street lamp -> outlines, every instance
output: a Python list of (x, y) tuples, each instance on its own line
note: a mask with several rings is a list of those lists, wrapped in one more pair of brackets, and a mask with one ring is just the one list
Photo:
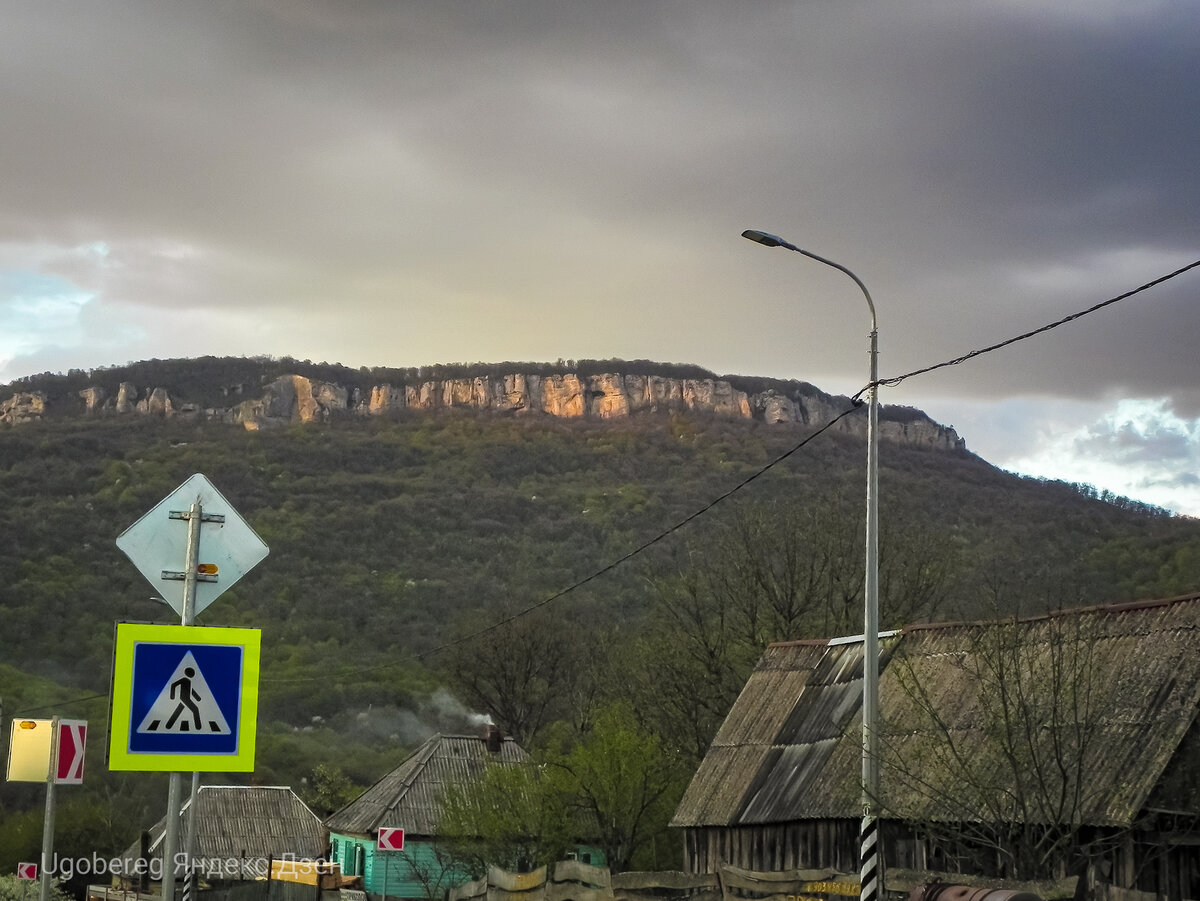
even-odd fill
[(865, 600), (863, 659), (862, 805), (863, 815), (860, 837), (860, 901), (878, 901), (880, 876), (877, 807), (879, 795), (878, 736), (879, 705), (878, 694), (879, 664), (878, 577), (878, 352), (876, 312), (871, 296), (863, 282), (849, 269), (835, 262), (798, 247), (778, 236), (757, 230), (745, 230), (741, 236), (766, 246), (787, 248), (847, 274), (857, 284), (866, 299), (871, 315), (870, 347), (870, 380), (868, 384), (868, 433)]

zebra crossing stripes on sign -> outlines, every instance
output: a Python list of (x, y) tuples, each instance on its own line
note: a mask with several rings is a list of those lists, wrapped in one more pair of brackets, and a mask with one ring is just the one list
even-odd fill
[(229, 735), (231, 730), (193, 653), (190, 649), (184, 655), (135, 731), (141, 734), (166, 733), (199, 733)]

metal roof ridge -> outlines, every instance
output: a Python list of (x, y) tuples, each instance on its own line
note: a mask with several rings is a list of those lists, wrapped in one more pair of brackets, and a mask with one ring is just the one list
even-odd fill
[(1091, 614), (1112, 614), (1167, 607), (1178, 604), (1200, 602), (1200, 591), (1167, 598), (1126, 601), (1053, 610), (1042, 613), (1023, 616), (1013, 616), (996, 619), (986, 619), (908, 624), (899, 631), (903, 633), (941, 629), (968, 628), (988, 625), (1007, 624), (1022, 624), (1038, 622), (1064, 617)]
[(824, 638), (822, 639), (799, 639), (768, 642), (767, 648), (799, 646), (805, 646), (822, 647), (827, 646), (831, 643), (831, 639)]
[[(892, 637), (913, 632), (947, 629), (969, 628), (987, 625), (1031, 623), (1066, 616), (1073, 616), (1094, 613), (1119, 613), (1151, 609), (1191, 602), (1200, 603), (1200, 592), (1192, 592), (1181, 595), (1158, 599), (1144, 599), (1053, 610), (1047, 612), (1022, 616), (1013, 616), (996, 619), (950, 620), (926, 623), (912, 623), (895, 630), (880, 631), (880, 637)], [(855, 635), (827, 638), (794, 639), (768, 642), (767, 648), (838, 646), (863, 641), (862, 633)]]

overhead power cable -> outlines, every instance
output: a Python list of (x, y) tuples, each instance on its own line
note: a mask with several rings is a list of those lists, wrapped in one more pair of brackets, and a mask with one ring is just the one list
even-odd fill
[(109, 696), (106, 692), (105, 694), (96, 694), (32, 708), (25, 708), (18, 714), (14, 713), (11, 718), (14, 719), (20, 719), (27, 718), (29, 714), (51, 709), (59, 709), (92, 700), (103, 699), (107, 700)]
[(416, 655), (416, 659), (421, 659), (470, 641), (532, 612), (597, 579), (667, 538), (747, 486), (765, 473), (791, 456), (860, 406), (856, 404), (838, 415), (794, 446), (697, 510), (622, 556), (554, 594), (495, 623)]
[[(400, 660), (374, 666), (343, 671), (344, 676), (360, 675), (392, 668), (410, 660), (421, 660), (485, 635), (553, 602), (608, 573), (671, 535), (724, 501), (791, 456), (862, 405), (862, 395), (871, 389), (872, 383), (861, 388), (850, 400), (853, 406), (838, 415), (787, 451), (777, 457), (710, 502), (615, 560), (557, 592), (496, 622), (426, 651)], [(948, 360), (893, 377), (879, 379), (874, 385), (893, 387), (910, 378), (955, 365), (1017, 343), (1076, 320), (1154, 287), (1200, 266), (1199, 260), (1124, 293), (1035, 329)], [(318, 676), (283, 679), (262, 679), (263, 684), (291, 684), (331, 678), (326, 671)], [(55, 705), (29, 709), (25, 713), (106, 697), (108, 695), (94, 695)]]
[[(974, 358), (1014, 344), (1076, 320), (1156, 286), (1200, 266), (1200, 259), (1183, 267), (1134, 289), (1048, 324), (989, 346), (968, 352), (958, 357), (925, 367), (897, 376), (880, 379), (874, 384), (881, 386), (893, 387), (912, 377), (928, 373), (943, 368), (960, 364)], [(851, 398), (857, 402), (873, 385), (867, 384)]]
[[(869, 383), (851, 397), (852, 408), (843, 412), (795, 446), (726, 492), (678, 523), (599, 570), (543, 600), (486, 627), (417, 655), (418, 660), (482, 636), (556, 600), (608, 572), (657, 543), (725, 500), (776, 465), (789, 457), (862, 404), (862, 396), (874, 386)], [(958, 357), (900, 375), (879, 380), (872, 384), (893, 387), (912, 377), (964, 362), (1022, 341), (1076, 320), (1154, 287), (1200, 266), (1200, 259), (1176, 270), (1119, 295), (1035, 329), (983, 348), (971, 351)]]
[[(862, 405), (857, 401), (852, 406), (839, 414), (795, 445), (698, 509), (621, 556), (555, 593), (500, 620), (428, 650), (396, 661), (345, 671), (341, 675), (356, 675), (385, 670), (412, 660), (421, 660), (470, 641), (504, 626), (553, 602), (612, 571), (673, 534), (746, 487), (767, 472), (787, 459)], [(330, 674), (325, 673), (319, 676), (278, 679), (262, 679), (263, 684), (289, 684), (330, 678)]]

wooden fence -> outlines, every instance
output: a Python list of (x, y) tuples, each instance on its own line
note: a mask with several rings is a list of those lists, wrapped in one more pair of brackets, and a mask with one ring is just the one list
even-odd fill
[[(676, 871), (610, 874), (608, 870), (572, 861), (565, 861), (524, 874), (516, 874), (492, 867), (487, 878), (463, 885), (449, 893), (449, 901), (847, 901), (860, 895), (859, 877), (830, 870), (801, 869), (778, 872), (757, 872), (723, 864), (716, 873), (692, 874)], [(907, 896), (915, 885), (936, 881), (1029, 892), (1049, 901), (1065, 901), (1075, 896), (1076, 877), (1049, 882), (1021, 883), (954, 874), (894, 869), (885, 872), (885, 893), (893, 897)], [(1147, 901), (1143, 899), (1110, 897), (1103, 901)]]
[(606, 868), (594, 867), (574, 861), (565, 861), (524, 874), (514, 874), (492, 867), (486, 879), (469, 883), (451, 891), (448, 901), (751, 901), (796, 901), (807, 899), (858, 897), (859, 891), (858, 878), (826, 870), (800, 870), (778, 873), (762, 873), (724, 866), (715, 874), (689, 874), (677, 871), (624, 873), (612, 876)]

